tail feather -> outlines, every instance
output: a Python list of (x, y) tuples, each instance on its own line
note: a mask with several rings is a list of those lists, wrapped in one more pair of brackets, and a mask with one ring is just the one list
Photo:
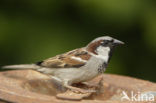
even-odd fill
[(1, 67), (4, 69), (36, 69), (40, 68), (40, 66), (33, 64), (22, 64), (18, 65), (8, 65)]

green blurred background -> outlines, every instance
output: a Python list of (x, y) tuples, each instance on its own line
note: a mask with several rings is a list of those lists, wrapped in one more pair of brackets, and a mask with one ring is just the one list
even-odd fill
[(84, 46), (92, 40), (97, 37), (105, 35), (108, 35), (123, 41), (125, 42), (125, 45), (117, 48), (114, 53), (106, 72), (111, 73), (124, 75), (131, 76), (139, 78), (156, 82), (156, 0), (1, 0), (0, 3), (0, 66), (4, 65), (13, 64), (18, 64), (31, 63), (39, 61), (76, 48)]

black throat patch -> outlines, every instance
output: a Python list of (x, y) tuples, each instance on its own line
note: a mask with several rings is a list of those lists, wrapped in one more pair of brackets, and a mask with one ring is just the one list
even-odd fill
[(105, 62), (101, 65), (99, 65), (98, 69), (98, 73), (104, 73), (104, 72), (107, 67), (107, 64), (109, 64)]

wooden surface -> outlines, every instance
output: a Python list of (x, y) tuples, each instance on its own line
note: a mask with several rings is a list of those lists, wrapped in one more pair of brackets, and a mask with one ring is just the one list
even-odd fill
[[(66, 92), (66, 89), (59, 85), (55, 83), (49, 77), (32, 70), (16, 70), (14, 71), (1, 72), (0, 75), (0, 103), (75, 103), (75, 101), (81, 103), (121, 103), (122, 91), (125, 91), (129, 96), (132, 90), (134, 93), (141, 92), (139, 93), (151, 92), (151, 91), (155, 92), (156, 90), (156, 84), (148, 81), (142, 80), (137, 79), (129, 77), (110, 74), (105, 74), (98, 77), (93, 80), (88, 82), (90, 84), (99, 85), (99, 87), (86, 88), (86, 86), (80, 85), (78, 85), (78, 87), (88, 89), (93, 89), (99, 92), (95, 93), (87, 93), (89, 94), (74, 93), (68, 90)], [(127, 102), (131, 103), (131, 101), (126, 101), (123, 103)]]

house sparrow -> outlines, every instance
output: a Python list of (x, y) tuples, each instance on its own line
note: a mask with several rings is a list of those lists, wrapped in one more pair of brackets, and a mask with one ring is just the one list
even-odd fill
[(90, 42), (87, 46), (82, 48), (76, 49), (60, 55), (57, 55), (48, 59), (38, 62), (34, 64), (30, 64), (12, 65), (4, 66), (3, 68), (22, 69), (32, 69), (40, 72), (47, 75), (51, 76), (51, 78), (62, 84), (65, 87), (73, 91), (77, 91), (82, 93), (87, 91), (83, 90), (85, 89), (82, 89), (72, 86), (73, 83), (79, 83), (87, 81), (92, 79), (105, 71), (106, 68), (110, 59), (112, 52), (113, 48), (124, 43), (118, 40), (108, 36), (102, 36), (104, 37), (99, 37)]

